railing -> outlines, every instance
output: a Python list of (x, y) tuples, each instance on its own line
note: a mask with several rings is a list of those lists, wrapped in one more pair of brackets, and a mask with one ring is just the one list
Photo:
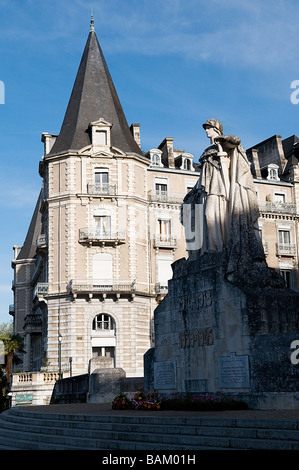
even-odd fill
[(42, 321), (41, 316), (41, 314), (27, 314), (25, 317), (24, 321), (26, 325), (41, 325)]
[(34, 289), (33, 294), (33, 298), (34, 298), (39, 295), (44, 295), (48, 293), (48, 283), (37, 283)]
[(259, 208), (261, 212), (283, 213), (290, 214), (296, 214), (296, 204), (285, 203), (273, 202), (267, 202), (263, 204), (260, 204)]
[(116, 195), (116, 184), (102, 183), (96, 183), (94, 184), (88, 184), (87, 186), (87, 190), (88, 194), (95, 194), (106, 195), (111, 196)]
[(292, 244), (283, 244), (277, 243), (276, 246), (276, 254), (279, 255), (285, 255), (294, 256), (296, 253), (296, 245)]
[(111, 280), (71, 280), (67, 287), (70, 292), (91, 292), (89, 293), (98, 292), (104, 292), (102, 293), (111, 292), (117, 293), (120, 292), (134, 292), (136, 289), (136, 280), (130, 281), (132, 280), (121, 280), (117, 281)]
[(157, 294), (166, 295), (168, 292), (168, 285), (163, 284), (159, 283), (156, 283), (155, 286), (155, 293)]
[(169, 234), (164, 235), (160, 234), (155, 234), (154, 239), (154, 247), (176, 247), (177, 245), (177, 237)]
[(13, 373), (13, 384), (14, 386), (26, 384), (31, 383), (55, 383), (60, 378), (59, 376), (59, 372), (53, 371), (55, 372), (31, 372)]
[(185, 195), (181, 193), (174, 193), (166, 191), (149, 191), (148, 195), (150, 203), (151, 202), (169, 203), (182, 204)]
[(42, 234), (38, 236), (36, 240), (36, 248), (38, 249), (42, 249), (46, 248), (48, 244), (47, 241), (47, 236), (46, 234)]
[(83, 242), (86, 241), (97, 241), (101, 242), (102, 241), (107, 242), (109, 241), (122, 243), (120, 242), (125, 242), (125, 232), (124, 230), (116, 231), (107, 231), (109, 232), (100, 231), (94, 228), (83, 228), (79, 230), (79, 241)]

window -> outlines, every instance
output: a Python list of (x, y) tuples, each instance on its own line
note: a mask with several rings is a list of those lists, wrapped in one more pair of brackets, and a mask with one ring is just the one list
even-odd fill
[(156, 188), (156, 193), (159, 194), (163, 194), (167, 193), (167, 184), (158, 183), (157, 182), (155, 186)]
[(161, 164), (161, 157), (160, 155), (156, 153), (151, 156), (151, 165), (154, 166), (160, 166)]
[(168, 284), (168, 280), (172, 278), (172, 269), (171, 265), (173, 262), (173, 256), (169, 254), (164, 254), (166, 255), (160, 255), (157, 259), (157, 273), (158, 277), (157, 281), (160, 285), (160, 287), (165, 288), (167, 288)]
[(191, 161), (189, 159), (185, 158), (184, 160), (183, 167), (184, 170), (191, 170)]
[(162, 151), (158, 149), (152, 149), (149, 151), (150, 159), (150, 166), (153, 167), (163, 167), (163, 165), (161, 161), (162, 153)]
[(280, 245), (286, 245), (290, 244), (290, 231), (288, 230), (279, 230), (278, 233), (278, 241)]
[(171, 221), (169, 220), (162, 219), (158, 219), (159, 234), (161, 235), (165, 235), (166, 236), (171, 234)]
[(106, 285), (110, 285), (114, 282), (112, 281), (113, 277), (113, 258), (111, 254), (107, 253), (98, 253), (93, 256), (93, 286), (101, 285), (100, 286)]
[(95, 183), (98, 184), (108, 183), (109, 181), (109, 173), (107, 169), (96, 169), (95, 172)]
[(285, 282), (285, 286), (288, 288), (291, 288), (292, 286), (292, 270), (288, 269), (281, 269), (281, 271), (280, 272)]
[(92, 326), (92, 329), (97, 331), (100, 330), (115, 330), (115, 323), (113, 319), (110, 315), (104, 314), (99, 314), (94, 318)]
[(95, 226), (96, 226), (95, 230), (95, 234), (98, 236), (106, 236), (110, 235), (111, 231), (111, 217), (106, 215), (102, 215), (104, 216), (96, 216), (94, 217), (95, 221)]
[(278, 203), (284, 203), (286, 202), (286, 198), (284, 193), (275, 193), (274, 196), (274, 201)]
[(267, 170), (268, 168), (268, 174), (267, 178), (268, 180), (272, 180), (279, 181), (278, 170), (279, 169), (278, 165), (274, 164), (269, 164)]
[(93, 358), (98, 357), (109, 357), (114, 359), (115, 357), (115, 347), (93, 347), (92, 350), (92, 356)]
[(107, 145), (107, 131), (103, 130), (96, 130), (96, 145)]

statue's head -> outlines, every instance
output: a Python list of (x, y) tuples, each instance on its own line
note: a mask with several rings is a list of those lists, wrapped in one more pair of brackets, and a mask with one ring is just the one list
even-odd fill
[(212, 118), (212, 119), (207, 120), (203, 125), (203, 127), (206, 131), (207, 128), (213, 128), (218, 134), (219, 135), (223, 135), (223, 127), (221, 123), (217, 120)]

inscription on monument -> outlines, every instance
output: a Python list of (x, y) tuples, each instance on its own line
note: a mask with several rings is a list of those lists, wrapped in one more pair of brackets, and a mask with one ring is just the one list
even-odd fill
[(197, 309), (197, 310), (204, 307), (208, 307), (212, 305), (212, 290), (207, 290), (195, 293), (191, 293), (180, 298), (179, 301), (179, 308), (180, 310), (185, 309), (191, 309), (189, 310)]
[(213, 328), (202, 328), (197, 330), (180, 334), (180, 348), (186, 348), (195, 347), (206, 346), (214, 344), (214, 339)]
[(160, 362), (154, 362), (154, 389), (171, 389), (176, 388), (176, 361), (164, 361)]
[(223, 357), (218, 359), (219, 375), (219, 383), (221, 388), (248, 388), (250, 385), (248, 356), (239, 356), (233, 355), (229, 357)]

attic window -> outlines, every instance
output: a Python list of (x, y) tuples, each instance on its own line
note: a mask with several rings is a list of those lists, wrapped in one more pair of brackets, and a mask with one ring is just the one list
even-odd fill
[(98, 146), (105, 145), (106, 147), (107, 143), (107, 131), (103, 130), (99, 130), (97, 129), (95, 134), (95, 141), (96, 139), (95, 145), (100, 145)]
[(273, 181), (279, 181), (280, 179), (278, 175), (278, 169), (279, 169), (278, 165), (273, 164), (269, 164), (271, 165), (268, 165), (268, 174), (267, 179)]
[(190, 171), (194, 171), (193, 163), (193, 159), (194, 157), (192, 154), (185, 152), (182, 155), (182, 163), (180, 168), (184, 170)]
[(106, 147), (106, 149), (110, 147), (111, 143), (111, 137), (110, 135), (112, 124), (109, 123), (102, 118), (97, 121), (95, 121), (89, 124), (89, 128), (91, 129), (91, 142), (93, 147), (97, 148)]
[(161, 162), (162, 155), (162, 151), (158, 149), (151, 149), (149, 153), (150, 153), (150, 162), (151, 160), (150, 166), (153, 167), (163, 167), (162, 160)]

